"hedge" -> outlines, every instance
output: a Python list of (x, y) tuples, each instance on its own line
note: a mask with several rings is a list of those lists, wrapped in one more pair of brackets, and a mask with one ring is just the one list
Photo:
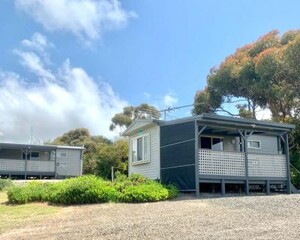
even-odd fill
[(32, 182), (22, 186), (14, 186), (8, 189), (8, 199), (10, 203), (19, 204), (23, 204), (31, 202), (47, 202), (55, 204), (69, 205), (111, 202), (149, 202), (165, 200), (177, 197), (179, 193), (177, 188), (171, 185), (165, 186), (158, 182), (146, 178), (140, 175), (134, 175), (130, 177), (119, 176), (114, 182), (105, 181), (102, 179), (92, 175), (88, 175), (64, 180), (60, 182), (54, 183)]

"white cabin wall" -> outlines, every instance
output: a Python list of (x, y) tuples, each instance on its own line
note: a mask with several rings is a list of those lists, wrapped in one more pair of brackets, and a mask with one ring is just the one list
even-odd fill
[(135, 165), (132, 164), (132, 143), (131, 139), (140, 135), (140, 134), (136, 133), (130, 136), (129, 139), (129, 167), (128, 171), (129, 175), (135, 173), (141, 174), (149, 178), (154, 179), (160, 179), (160, 130), (159, 126), (156, 125), (151, 127), (144, 129), (142, 134), (149, 134), (150, 138), (150, 162), (141, 164)]

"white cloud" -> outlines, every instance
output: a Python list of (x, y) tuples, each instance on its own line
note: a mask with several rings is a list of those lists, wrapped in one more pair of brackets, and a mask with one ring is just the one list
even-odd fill
[(46, 69), (42, 60), (36, 53), (32, 52), (27, 52), (15, 49), (14, 52), (16, 54), (21, 58), (21, 64), (25, 67), (31, 72), (35, 74), (42, 79), (46, 81), (47, 80), (55, 81), (55, 77), (51, 72), (51, 71)]
[(163, 101), (165, 106), (168, 107), (170, 106), (171, 107), (175, 105), (178, 101), (178, 99), (174, 96), (172, 95), (174, 94), (169, 93), (167, 94), (163, 97)]
[(52, 43), (48, 42), (47, 38), (43, 35), (39, 33), (34, 33), (31, 38), (31, 40), (25, 39), (21, 41), (21, 43), (23, 46), (28, 48), (34, 50), (38, 51), (40, 53), (44, 53), (45, 49), (50, 47), (54, 47), (54, 45)]
[(144, 92), (144, 98), (146, 99), (150, 99), (151, 98), (151, 94), (147, 92)]
[(270, 110), (268, 108), (264, 109), (258, 108), (256, 111), (256, 118), (259, 120), (268, 120), (272, 118), (272, 114)]
[(41, 24), (47, 31), (58, 31), (69, 32), (75, 35), (86, 44), (89, 45), (96, 40), (100, 39), (104, 31), (116, 29), (125, 26), (130, 18), (138, 16), (134, 12), (126, 11), (121, 7), (121, 3), (117, 0), (61, 0), (57, 1), (49, 0), (16, 0), (15, 4), (17, 8), (25, 12), (33, 18), (37, 22)]
[(88, 128), (93, 135), (103, 135), (107, 137), (112, 137), (116, 134), (109, 131), (109, 127), (110, 121), (114, 114), (121, 111), (128, 103), (120, 98), (113, 90), (111, 86), (104, 82), (97, 83), (92, 77), (88, 75), (84, 69), (77, 67), (72, 67), (69, 60), (66, 60), (62, 66), (53, 70), (45, 69), (45, 64), (42, 59), (34, 52), (27, 52), (23, 50), (15, 50), (25, 68), (30, 71), (42, 81), (29, 81), (23, 78), (18, 74), (11, 72), (0, 71), (0, 113), (1, 117), (0, 122), (0, 141), (5, 141), (28, 142), (30, 137), (30, 129), (33, 128), (34, 134), (36, 139), (51, 139), (71, 129), (83, 127)]

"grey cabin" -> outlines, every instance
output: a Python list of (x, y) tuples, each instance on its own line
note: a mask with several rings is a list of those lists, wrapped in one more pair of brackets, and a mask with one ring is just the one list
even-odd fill
[(0, 179), (5, 177), (26, 179), (33, 178), (64, 178), (82, 175), (83, 147), (62, 146), (48, 145), (21, 144), (9, 143), (0, 143)]
[(224, 195), (229, 184), (236, 184), (241, 186), (246, 194), (249, 194), (249, 187), (258, 184), (265, 186), (266, 193), (270, 193), (270, 186), (281, 186), (287, 193), (291, 193), (288, 132), (293, 129), (295, 125), (277, 123), (268, 121), (262, 121), (223, 116), (212, 114), (204, 114), (200, 115), (171, 121), (147, 119), (136, 120), (122, 135), (129, 137), (129, 174), (138, 173), (153, 179), (159, 179), (164, 183), (172, 183), (178, 186), (181, 191), (195, 192), (199, 195), (202, 187), (211, 184), (217, 184)]

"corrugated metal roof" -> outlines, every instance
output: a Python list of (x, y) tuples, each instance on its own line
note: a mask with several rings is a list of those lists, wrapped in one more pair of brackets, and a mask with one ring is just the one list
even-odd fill
[(271, 131), (290, 131), (294, 129), (295, 125), (290, 124), (280, 123), (269, 121), (256, 120), (252, 119), (247, 119), (235, 117), (223, 116), (215, 114), (204, 113), (204, 114), (174, 120), (168, 121), (148, 119), (139, 119), (133, 122), (126, 130), (122, 135), (126, 136), (130, 135), (131, 129), (135, 124), (137, 122), (144, 122), (148, 127), (148, 124), (156, 124), (160, 126), (163, 126), (187, 122), (196, 121), (200, 124), (214, 125), (221, 126), (221, 125), (234, 128), (238, 128), (257, 129)]

